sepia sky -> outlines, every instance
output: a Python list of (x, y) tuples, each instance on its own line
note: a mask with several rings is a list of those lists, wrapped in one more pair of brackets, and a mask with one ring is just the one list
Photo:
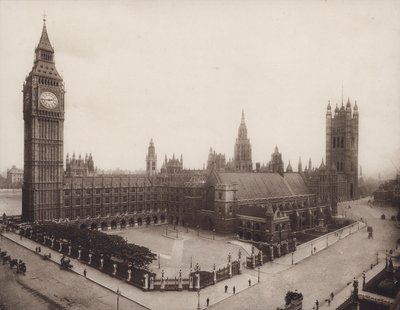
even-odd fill
[(202, 168), (211, 147), (231, 158), (243, 107), (253, 151), (253, 162), (267, 163), (276, 144), (282, 153), (285, 167), (290, 159), (295, 170), (300, 156), (305, 164), (310, 156), (318, 167), (325, 154), (325, 114), (328, 101), (341, 104), (342, 83), (345, 100), (357, 101), (360, 113), (359, 163), (363, 168), (364, 176), (394, 175), (394, 164), (400, 167), (400, 2), (396, 1), (97, 1), (0, 1), (0, 173), (14, 164), (23, 168), (23, 141), (22, 84), (33, 63), (34, 50), (42, 31), (42, 13), (46, 11), (48, 33), (55, 52), (56, 67), (63, 76), (67, 93), (64, 138), (64, 154), (92, 152), (96, 166), (103, 169), (145, 169), (145, 154), (151, 137), (154, 141), (160, 169), (165, 154), (183, 155), (185, 168)]

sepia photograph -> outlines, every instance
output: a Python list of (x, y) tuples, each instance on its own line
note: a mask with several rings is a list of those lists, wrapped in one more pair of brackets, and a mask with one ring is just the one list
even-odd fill
[(281, 0), (174, 0), (156, 1), (134, 0), (0, 0), (0, 310), (93, 309), (150, 310), (400, 310), (400, 2), (396, 0)]

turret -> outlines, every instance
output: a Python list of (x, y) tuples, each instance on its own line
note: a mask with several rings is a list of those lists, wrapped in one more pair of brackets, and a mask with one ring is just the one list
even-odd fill
[(290, 161), (289, 162), (289, 163), (286, 169), (286, 172), (289, 173), (293, 172), (293, 171)]
[(302, 168), (301, 157), (299, 157), (298, 170), (299, 174), (300, 173), (302, 172)]

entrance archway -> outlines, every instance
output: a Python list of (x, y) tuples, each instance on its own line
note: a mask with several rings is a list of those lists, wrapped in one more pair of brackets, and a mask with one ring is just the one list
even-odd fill
[(162, 214), (161, 217), (161, 222), (164, 223), (166, 218), (164, 214)]
[(142, 218), (138, 218), (137, 221), (138, 226), (142, 226), (142, 222), (143, 224)]
[(97, 223), (92, 223), (90, 227), (92, 231), (93, 230), (97, 230), (98, 226), (97, 227)]
[(87, 229), (87, 227), (88, 227), (86, 223), (82, 223), (81, 225), (80, 223), (80, 229)]
[(157, 224), (158, 223), (158, 219), (157, 216), (153, 216), (153, 220), (154, 224)]
[(150, 217), (146, 217), (146, 225), (150, 225), (151, 221)]

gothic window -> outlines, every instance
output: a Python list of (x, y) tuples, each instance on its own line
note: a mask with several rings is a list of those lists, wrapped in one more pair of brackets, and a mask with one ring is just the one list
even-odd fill
[(114, 197), (114, 202), (117, 203), (119, 202), (119, 197)]
[(336, 169), (338, 172), (340, 168), (339, 163), (338, 161), (336, 164)]
[(105, 203), (110, 203), (110, 197), (106, 197), (105, 199)]
[(96, 194), (100, 194), (101, 190), (100, 192), (100, 189), (96, 189), (95, 193), (96, 191)]
[(70, 201), (71, 200), (67, 199), (65, 200), (65, 204), (63, 205), (68, 206), (70, 205)]
[(342, 135), (341, 140), (341, 148), (344, 148), (344, 138)]
[(336, 148), (336, 137), (333, 137), (333, 148)]
[(220, 201), (222, 198), (222, 193), (220, 191), (218, 194)]
[(100, 204), (100, 197), (97, 197), (96, 200), (96, 204)]
[(341, 171), (344, 171), (344, 164), (345, 163), (341, 162)]
[(78, 207), (81, 203), (80, 199), (78, 197), (76, 200), (76, 204)]
[(230, 206), (229, 209), (229, 215), (232, 215), (233, 213), (233, 206)]

